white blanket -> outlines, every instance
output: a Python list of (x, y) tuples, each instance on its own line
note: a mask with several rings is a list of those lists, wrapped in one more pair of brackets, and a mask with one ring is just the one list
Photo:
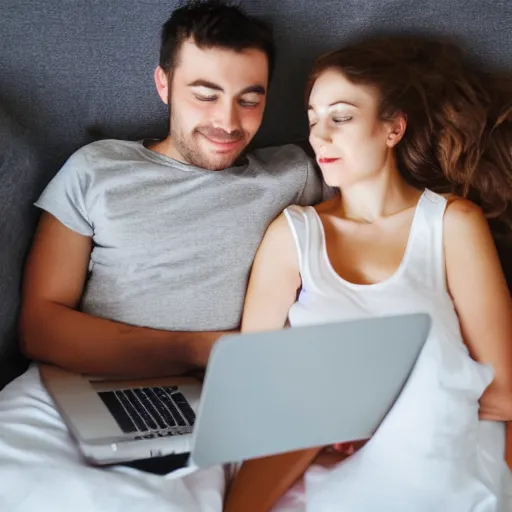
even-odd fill
[[(362, 478), (359, 483), (350, 482), (352, 489), (351, 496), (344, 496), (339, 485), (346, 483), (347, 479), (340, 471), (350, 459), (331, 469), (314, 466), (307, 472), (304, 479), (296, 484), (273, 508), (271, 512), (337, 512), (348, 510), (360, 510), (356, 507), (352, 509), (350, 501), (355, 496), (372, 496), (371, 488), (362, 486), (366, 483)], [(502, 453), (497, 447), (496, 439), (501, 439), (503, 435), (502, 425), (492, 422), (480, 422), (478, 461), (481, 476), (486, 485), (498, 499), (485, 502), (473, 509), (458, 507), (453, 508), (453, 512), (512, 512), (512, 474), (503, 466)], [(415, 489), (403, 487), (400, 499), (405, 498), (409, 500), (408, 512), (417, 512), (418, 496)], [(421, 481), (421, 486), (427, 488), (436, 486), (435, 480), (443, 477), (437, 474), (416, 473), (416, 478)], [(367, 508), (368, 512), (386, 512), (391, 509), (383, 508), (381, 503), (374, 503), (372, 508)], [(393, 453), (393, 447), (389, 447), (390, 461), (394, 460)], [(379, 481), (378, 485), (386, 485), (386, 481)], [(389, 465), (389, 471), (393, 469), (392, 461)], [(457, 486), (456, 477), (452, 485)], [(446, 510), (441, 507), (432, 510)], [(393, 508), (393, 512), (403, 509)]]
[(186, 469), (176, 471), (166, 476), (155, 475), (120, 466), (107, 469), (94, 468), (85, 464), (67, 430), (40, 381), (38, 369), (34, 366), (21, 377), (9, 385), (0, 395), (0, 511), (11, 512), (171, 512), (178, 511), (221, 512), (225, 483), (224, 469), (219, 466), (204, 470), (193, 471)]
[[(34, 365), (21, 377), (9, 385), (0, 395), (0, 510), (8, 512), (161, 512), (185, 511), (202, 512), (221, 512), (225, 483), (225, 471), (219, 466), (204, 470), (181, 469), (166, 476), (153, 475), (130, 468), (118, 467), (103, 469), (94, 468), (85, 464), (39, 379), (39, 373)], [(357, 461), (357, 455), (330, 471), (320, 468), (311, 468), (306, 477), (306, 494), (299, 484), (286, 495), (274, 509), (275, 512), (290, 512), (309, 511), (316, 512), (341, 511), (340, 502), (344, 501), (337, 491), (347, 479), (342, 470), (350, 460)], [(497, 496), (504, 490), (503, 478), (511, 478), (503, 469), (503, 428), (500, 424), (481, 422), (478, 458), (482, 477)], [(500, 512), (512, 511), (512, 501), (502, 503)], [(494, 511), (498, 508), (479, 508), (471, 512)], [(434, 482), (438, 475), (431, 475), (427, 481)], [(410, 510), (415, 510), (413, 494)], [(354, 491), (360, 492), (358, 485), (354, 484)], [(418, 479), (426, 477), (418, 473)], [(459, 508), (455, 512), (466, 512)]]

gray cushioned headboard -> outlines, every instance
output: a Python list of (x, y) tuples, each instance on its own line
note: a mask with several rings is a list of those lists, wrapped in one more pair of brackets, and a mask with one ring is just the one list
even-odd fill
[[(14, 112), (19, 122), (28, 125), (47, 155), (49, 164), (39, 178), (42, 187), (72, 150), (99, 137), (137, 137), (164, 133), (166, 126), (166, 110), (155, 93), (152, 74), (158, 59), (160, 26), (178, 2), (157, 0), (130, 2), (122, 0), (86, 0), (65, 2), (52, 0), (4, 0), (0, 20), (0, 102)], [(504, 65), (512, 63), (512, 2), (508, 0), (433, 0), (427, 1), (402, 0), (240, 0), (248, 10), (274, 21), (279, 51), (276, 74), (266, 118), (258, 143), (281, 143), (303, 137), (306, 132), (302, 103), (304, 78), (314, 57), (319, 53), (337, 46), (351, 36), (377, 29), (416, 33), (423, 32), (455, 35), (485, 61)]]
[[(16, 124), (25, 140), (13, 139), (18, 148), (9, 158), (8, 168), (1, 169), (0, 202), (0, 356), (7, 343), (12, 343), (22, 257), (29, 243), (37, 213), (30, 205), (70, 153), (79, 147), (98, 138), (135, 138), (164, 135), (166, 130), (166, 110), (154, 90), (152, 74), (158, 60), (160, 26), (178, 2), (158, 0), (108, 0), (57, 1), (53, 0), (2, 0), (0, 13), (0, 105)], [(302, 103), (304, 80), (313, 58), (319, 53), (338, 46), (349, 37), (376, 30), (445, 34), (457, 37), (484, 62), (502, 66), (512, 64), (512, 1), (506, 0), (339, 0), (241, 0), (247, 11), (273, 19), (279, 52), (265, 123), (255, 144), (275, 144), (302, 139), (307, 132)], [(23, 166), (28, 146), (37, 159), (27, 168)], [(8, 173), (19, 173), (16, 179), (5, 179)], [(6, 115), (1, 115), (0, 123), (6, 123)], [(7, 150), (3, 141), (0, 155)], [(18, 154), (20, 165), (16, 164), (14, 154)]]

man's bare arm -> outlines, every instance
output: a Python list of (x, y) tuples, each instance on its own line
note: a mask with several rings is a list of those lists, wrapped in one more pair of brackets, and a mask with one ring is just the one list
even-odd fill
[(27, 262), (25, 271), (20, 319), (20, 334), (21, 346), (26, 355), (33, 359), (54, 364), (71, 371), (92, 375), (102, 375), (132, 377), (145, 377), (167, 375), (205, 367), (213, 344), (225, 332), (171, 332), (132, 326), (91, 316), (76, 310), (84, 289), (92, 243), (90, 238), (80, 235), (69, 229), (48, 213), (43, 213)]

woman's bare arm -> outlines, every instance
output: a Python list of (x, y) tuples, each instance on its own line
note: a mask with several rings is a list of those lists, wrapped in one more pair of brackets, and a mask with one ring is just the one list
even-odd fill
[(494, 370), (494, 380), (481, 398), (481, 415), (482, 419), (512, 421), (512, 299), (506, 283), (497, 252), (488, 224), (479, 208), (469, 201), (456, 200), (447, 207), (445, 219), (445, 249), (448, 289), (453, 298), (456, 310), (460, 320), (463, 337), (474, 359), (480, 362), (491, 364)]
[(252, 269), (244, 307), (242, 322), (242, 331), (251, 331), (281, 329), (286, 323), (289, 309), (296, 299), (297, 291), (301, 284), (298, 259), (294, 239), (286, 218), (283, 213), (269, 227), (257, 252)]

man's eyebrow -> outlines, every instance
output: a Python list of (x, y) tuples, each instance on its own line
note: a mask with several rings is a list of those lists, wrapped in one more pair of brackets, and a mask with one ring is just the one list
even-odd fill
[[(189, 87), (202, 87), (221, 92), (224, 92), (224, 89), (219, 85), (209, 81), (201, 79), (198, 79), (188, 84)], [(262, 95), (266, 95), (266, 90), (264, 86), (260, 84), (254, 84), (243, 89), (238, 95), (243, 95), (251, 93)]]
[[(344, 100), (338, 100), (340, 101), (336, 101), (328, 105), (330, 108), (339, 104), (343, 104), (354, 107), (358, 108), (358, 105), (355, 104)], [(308, 110), (314, 110), (314, 108), (312, 105), (308, 105)]]
[(203, 87), (214, 90), (223, 92), (223, 88), (220, 86), (212, 82), (210, 82), (206, 80), (200, 79), (198, 79), (188, 84), (189, 87)]
[(266, 95), (266, 89), (263, 85), (257, 84), (247, 87), (240, 92), (240, 95), (251, 93), (262, 95)]

